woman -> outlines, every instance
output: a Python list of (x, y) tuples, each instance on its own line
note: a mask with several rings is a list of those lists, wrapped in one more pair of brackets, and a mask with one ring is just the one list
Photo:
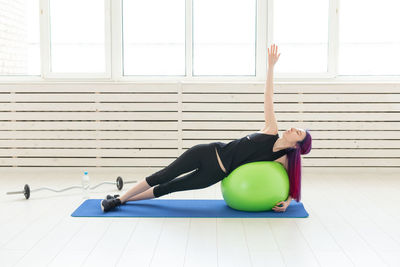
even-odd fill
[[(173, 192), (204, 188), (212, 185), (224, 179), (229, 173), (242, 164), (257, 161), (276, 161), (281, 163), (288, 172), (290, 187), (289, 196), (287, 200), (277, 203), (273, 210), (277, 212), (284, 212), (292, 199), (300, 202), (301, 176), (301, 161), (300, 154), (308, 154), (311, 149), (311, 136), (307, 129), (291, 128), (284, 132), (283, 136), (279, 138), (277, 124), (273, 108), (273, 69), (280, 55), (277, 55), (277, 46), (272, 45), (268, 50), (268, 70), (266, 90), (264, 94), (264, 105), (265, 127), (259, 131), (232, 141), (227, 144), (219, 142), (196, 145), (187, 150), (168, 166), (161, 170), (147, 177), (128, 191), (121, 197), (108, 195), (106, 199), (101, 201), (101, 209), (106, 212), (128, 201), (156, 198)], [(181, 177), (175, 177), (193, 170), (194, 171)]]

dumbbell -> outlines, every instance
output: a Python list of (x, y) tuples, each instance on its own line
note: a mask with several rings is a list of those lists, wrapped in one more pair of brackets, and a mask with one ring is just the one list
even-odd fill
[[(43, 190), (47, 190), (52, 191), (57, 193), (62, 192), (76, 188), (82, 188), (82, 186), (73, 186), (65, 188), (60, 190), (56, 190), (48, 187), (42, 187), (37, 189), (31, 190), (28, 184), (25, 184), (24, 189), (23, 191), (8, 192), (6, 193), (7, 195), (16, 194), (24, 194), (25, 198), (28, 199), (30, 198), (30, 193), (35, 192)], [(120, 191), (123, 188), (124, 182), (121, 176), (117, 176), (116, 182), (112, 182), (106, 181), (89, 188), (90, 189), (94, 189), (104, 184), (115, 184)], [(134, 183), (138, 181), (136, 181), (126, 181), (125, 184)]]

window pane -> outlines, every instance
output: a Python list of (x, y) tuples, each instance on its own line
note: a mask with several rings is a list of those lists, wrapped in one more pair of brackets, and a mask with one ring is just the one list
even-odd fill
[(301, 1), (295, 0), (280, 0), (274, 1), (273, 42), (278, 45), (281, 55), (275, 68), (277, 72), (294, 73), (323, 73), (327, 72), (328, 47), (328, 36), (329, 0), (305, 0)]
[(148, 0), (144, 1), (140, 0), (123, 0), (123, 75), (185, 75), (185, 0)]
[(56, 72), (72, 72), (76, 73), (101, 72), (105, 72), (105, 10), (104, 1), (96, 0), (50, 0), (50, 7), (51, 45), (51, 71)]
[(256, 0), (193, 0), (193, 75), (255, 75), (256, 27)]
[(20, 0), (18, 1), (0, 1), (0, 75), (40, 75), (40, 48), (39, 41), (40, 37), (39, 22), (39, 0)]
[(342, 75), (400, 75), (400, 37), (399, 33), (400, 18), (399, 14), (400, 8), (400, 2), (393, 0), (372, 1), (348, 0), (340, 2), (339, 23), (339, 52), (338, 73)]

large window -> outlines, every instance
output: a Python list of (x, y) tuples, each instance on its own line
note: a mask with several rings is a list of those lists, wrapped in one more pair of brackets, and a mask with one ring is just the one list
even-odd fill
[(185, 75), (185, 0), (123, 0), (123, 75)]
[(400, 20), (400, 2), (395, 0), (367, 1), (363, 0), (346, 0), (340, 2), (339, 50), (338, 73), (341, 75), (400, 75), (400, 36), (399, 32)]
[(0, 3), (0, 75), (40, 75), (40, 50), (39, 9), (39, 0), (2, 0)]
[(376, 80), (385, 76), (385, 80), (400, 81), (400, 35), (398, 34), (400, 2), (396, 0), (246, 0), (66, 0), (0, 0), (0, 81), (27, 80), (51, 80), (154, 81), (265, 81), (267, 70), (267, 47), (274, 43), (278, 45), (281, 55), (275, 70), (276, 79), (307, 80)]
[(197, 76), (202, 75), (255, 75), (256, 43), (256, 0), (193, 0), (193, 75)]
[(280, 49), (281, 53), (279, 60), (280, 62), (276, 66), (276, 72), (291, 73), (326, 73), (328, 60), (328, 30), (329, 0), (281, 0), (279, 1), (274, 1), (273, 20), (273, 39)]
[(106, 71), (105, 54), (105, 11), (104, 0), (50, 0), (50, 26), (51, 66), (51, 72), (66, 73), (100, 73)]

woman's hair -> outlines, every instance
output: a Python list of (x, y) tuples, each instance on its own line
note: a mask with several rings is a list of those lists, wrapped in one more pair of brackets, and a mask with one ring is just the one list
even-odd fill
[(306, 129), (306, 136), (303, 140), (296, 143), (296, 148), (288, 148), (287, 156), (288, 160), (288, 173), (290, 185), (290, 190), (289, 195), (298, 202), (300, 202), (301, 196), (301, 158), (300, 154), (307, 154), (310, 152), (312, 145), (312, 139), (308, 129)]

